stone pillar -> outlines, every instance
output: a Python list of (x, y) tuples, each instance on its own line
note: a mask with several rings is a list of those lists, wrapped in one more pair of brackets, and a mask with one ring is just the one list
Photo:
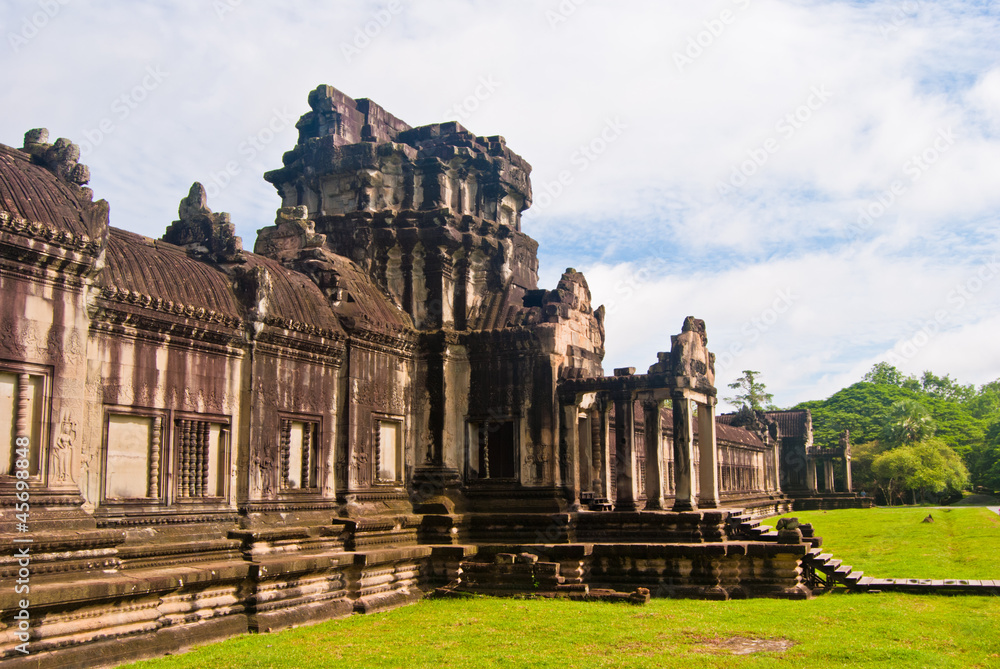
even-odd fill
[(577, 418), (578, 450), (576, 456), (579, 464), (578, 471), (580, 490), (592, 492), (595, 477), (592, 470), (593, 455), (592, 440), (592, 431), (588, 415), (581, 416), (578, 412)]
[(824, 484), (825, 492), (830, 493), (835, 492), (835, 486), (834, 471), (832, 459), (828, 459), (824, 460)]
[(780, 454), (781, 450), (780, 445), (780, 441), (775, 440), (773, 447), (773, 459), (772, 463), (773, 487), (774, 492), (778, 493), (782, 493), (780, 477)]
[(565, 441), (565, 448), (560, 450), (560, 455), (566, 458), (565, 462), (561, 464), (560, 470), (568, 475), (561, 483), (567, 491), (567, 498), (571, 508), (575, 510), (579, 508), (580, 472), (577, 462), (579, 447), (579, 441), (577, 415), (579, 410), (576, 404), (570, 403), (562, 405), (562, 437)]
[(654, 400), (645, 400), (643, 404), (645, 427), (646, 494), (647, 500), (645, 508), (649, 510), (664, 510), (663, 470), (664, 462), (660, 401)]
[(699, 446), (700, 456), (699, 473), (700, 485), (698, 507), (703, 508), (719, 508), (718, 461), (718, 452), (716, 438), (715, 412), (712, 405), (698, 403), (699, 432)]
[(809, 491), (814, 494), (818, 492), (818, 488), (815, 458), (811, 457), (807, 454), (805, 467), (806, 471), (806, 485)]
[(593, 414), (592, 425), (594, 431), (593, 444), (595, 461), (594, 465), (596, 477), (599, 482), (599, 490), (594, 490), (599, 496), (610, 501), (611, 488), (610, 471), (609, 424), (609, 415), (610, 405), (607, 400), (599, 397)]
[(674, 465), (675, 485), (675, 501), (673, 507), (673, 511), (689, 511), (696, 508), (693, 490), (693, 462), (694, 458), (693, 435), (693, 427), (690, 402), (686, 397), (680, 396), (672, 399), (673, 416)]
[(454, 326), (454, 317), (452, 309), (454, 303), (453, 290), (453, 268), (451, 259), (446, 251), (441, 248), (429, 249), (425, 258), (425, 271), (427, 295), (425, 329), (450, 328)]
[(853, 493), (852, 472), (852, 459), (850, 455), (846, 455), (844, 460), (845, 462), (845, 468), (846, 490), (847, 493)]
[(616, 457), (617, 493), (614, 507), (615, 511), (633, 511), (637, 509), (636, 501), (638, 497), (638, 482), (635, 474), (636, 468), (636, 462), (634, 446), (634, 410), (632, 397), (630, 393), (615, 399), (615, 426), (617, 451)]

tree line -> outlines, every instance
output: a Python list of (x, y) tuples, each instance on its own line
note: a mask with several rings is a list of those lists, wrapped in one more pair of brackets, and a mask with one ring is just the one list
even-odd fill
[(825, 400), (805, 402), (792, 408), (811, 410), (816, 446), (835, 447), (844, 431), (849, 429), (853, 455), (853, 474), (855, 489), (865, 491), (888, 504), (919, 501), (968, 489), (989, 492), (1000, 490), (1000, 379), (977, 387), (959, 383), (947, 375), (940, 377), (927, 370), (919, 377), (905, 375), (892, 365), (882, 362), (873, 366), (861, 381), (839, 391)]

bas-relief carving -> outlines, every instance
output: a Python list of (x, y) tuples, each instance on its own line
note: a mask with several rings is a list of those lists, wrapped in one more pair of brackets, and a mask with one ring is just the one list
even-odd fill
[(352, 454), (351, 463), (351, 471), (354, 484), (359, 487), (367, 487), (371, 485), (371, 476), (370, 457), (368, 453), (364, 451), (358, 451)]
[[(191, 411), (201, 411), (217, 413), (229, 413), (235, 406), (236, 398), (232, 393), (213, 390), (207, 393), (202, 389), (195, 391), (188, 387), (182, 388), (170, 387), (166, 393), (166, 406)], [(144, 383), (136, 389), (131, 380), (113, 379), (102, 379), (99, 385), (94, 388), (102, 402), (129, 406), (133, 405), (150, 406), (157, 404), (154, 386)], [(89, 383), (88, 390), (92, 390)]]
[(43, 335), (39, 333), (40, 327), (33, 321), (16, 321), (6, 318), (0, 325), (0, 350), (12, 357), (23, 358), (29, 356), (57, 360), (67, 363), (81, 362), (83, 355), (82, 337), (78, 329), (70, 330), (68, 336), (62, 336), (67, 330), (52, 326), (42, 326), (47, 332)]
[(476, 384), (481, 392), (471, 392), (468, 401), (468, 410), (470, 415), (481, 416), (488, 414), (492, 419), (516, 413), (517, 398), (514, 387), (509, 384), (494, 383)]
[(394, 384), (390, 385), (373, 381), (364, 381), (355, 379), (353, 395), (357, 404), (394, 414), (401, 414), (405, 412), (405, 396), (401, 389)]
[(285, 410), (302, 410), (313, 413), (323, 413), (328, 409), (319, 402), (325, 395), (322, 389), (316, 391), (296, 393), (294, 401), (290, 404), (279, 394), (279, 385), (273, 382), (260, 379), (255, 387), (256, 401), (264, 406), (279, 408)]
[(175, 388), (170, 388), (167, 394), (169, 405), (191, 411), (202, 411), (214, 413), (229, 413), (235, 405), (235, 397), (231, 394), (224, 391), (220, 393), (216, 390), (212, 390), (206, 393), (204, 389), (198, 389), (195, 394), (188, 386), (179, 390)]
[(254, 456), (254, 476), (251, 480), (251, 498), (273, 499), (277, 492), (277, 479), (276, 464), (277, 460), (273, 451), (273, 444), (266, 442)]
[(543, 444), (528, 442), (525, 448), (526, 454), (524, 460), (524, 464), (528, 466), (528, 475), (531, 482), (539, 483), (544, 481), (546, 472), (546, 466), (550, 459)]
[(61, 420), (59, 434), (53, 442), (53, 451), (51, 461), (51, 470), (52, 480), (58, 484), (70, 484), (75, 483), (73, 476), (73, 458), (77, 437), (77, 424), (68, 412), (64, 412)]
[(0, 325), (0, 350), (4, 351), (8, 356), (21, 358), (24, 357), (26, 352), (25, 347), (19, 335), (20, 331), (16, 322), (10, 319), (4, 319)]

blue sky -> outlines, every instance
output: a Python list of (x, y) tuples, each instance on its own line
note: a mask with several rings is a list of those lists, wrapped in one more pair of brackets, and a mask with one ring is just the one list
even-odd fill
[(195, 179), (207, 185), (213, 210), (230, 212), (249, 249), (258, 229), (272, 223), (278, 199), (261, 177), (295, 143), (294, 121), (307, 109), (306, 94), (320, 82), (375, 101), (412, 125), (457, 119), (479, 135), (500, 134), (533, 165), (534, 206), (524, 216), (524, 230), (540, 242), (541, 285), (550, 288), (570, 265), (586, 273), (596, 302), (609, 307), (606, 367), (649, 367), (689, 313), (707, 320), (710, 347), (717, 352), (720, 391), (745, 368), (759, 370), (780, 405), (821, 398), (859, 379), (876, 361), (889, 360), (910, 374), (927, 369), (978, 385), (1000, 377), (1000, 269), (995, 262), (1000, 246), (1000, 11), (994, 3), (909, 0), (886, 2), (567, 0), (328, 2), (298, 0), (276, 6), (239, 0), (131, 3), (93, 0), (38, 0), (0, 5), (0, 142), (18, 146), (26, 129), (43, 126), (82, 145), (96, 195), (110, 201), (113, 225), (160, 237)]

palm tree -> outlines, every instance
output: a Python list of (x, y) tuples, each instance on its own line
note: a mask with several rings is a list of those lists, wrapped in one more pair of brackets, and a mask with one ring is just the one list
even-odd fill
[(883, 429), (883, 440), (890, 448), (920, 442), (934, 434), (934, 427), (932, 418), (924, 406), (913, 400), (902, 400), (895, 403), (890, 407), (888, 420)]

